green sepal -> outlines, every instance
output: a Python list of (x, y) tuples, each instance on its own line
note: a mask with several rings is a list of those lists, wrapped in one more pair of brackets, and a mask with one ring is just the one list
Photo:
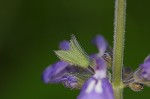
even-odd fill
[(55, 53), (58, 57), (59, 58), (62, 60), (67, 62), (73, 65), (79, 66), (83, 68), (87, 68), (90, 64), (90, 59), (86, 53), (81, 47), (75, 37), (75, 36), (72, 35), (70, 42), (70, 49), (68, 50), (61, 50), (55, 51)]

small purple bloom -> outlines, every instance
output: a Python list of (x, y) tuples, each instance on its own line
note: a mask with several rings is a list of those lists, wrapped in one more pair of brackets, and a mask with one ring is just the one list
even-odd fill
[[(78, 79), (86, 80), (89, 75), (93, 75), (87, 70), (85, 70), (81, 68), (74, 66), (72, 66), (66, 62), (62, 61), (61, 61), (54, 63), (54, 64), (47, 67), (44, 71), (42, 75), (42, 79), (46, 84), (51, 83), (61, 83), (65, 85), (65, 86), (70, 88), (72, 89), (77, 88), (75, 89), (80, 89), (82, 84), (79, 81), (78, 83)], [(75, 75), (77, 76), (74, 76)], [(81, 75), (83, 76), (80, 76)], [(80, 77), (77, 77), (78, 76)]]
[(147, 80), (150, 80), (150, 56), (148, 56), (145, 60), (143, 64), (141, 66), (140, 64), (140, 68), (142, 69), (141, 75), (140, 76)]
[(74, 88), (77, 86), (78, 82), (77, 83), (77, 78), (69, 73), (72, 72), (76, 72), (76, 69), (74, 68), (70, 68), (70, 66), (67, 62), (61, 61), (59, 61), (52, 65), (47, 67), (43, 73), (42, 78), (45, 83), (62, 83), (66, 86), (73, 89)]
[(43, 73), (42, 78), (45, 83), (55, 83), (60, 82), (60, 78), (61, 80), (63, 75), (61, 74), (64, 74), (65, 71), (64, 71), (69, 64), (68, 63), (63, 61), (58, 61), (60, 62), (56, 62), (55, 64), (49, 66), (45, 69)]
[(67, 41), (62, 41), (61, 43), (60, 41), (59, 47), (60, 49), (65, 50), (69, 50), (70, 48), (70, 43)]
[(106, 76), (106, 64), (104, 60), (103, 59), (99, 59), (97, 60), (96, 61), (95, 74), (85, 83), (82, 89), (80, 94), (77, 99), (114, 99), (114, 96), (112, 87), (109, 81)]

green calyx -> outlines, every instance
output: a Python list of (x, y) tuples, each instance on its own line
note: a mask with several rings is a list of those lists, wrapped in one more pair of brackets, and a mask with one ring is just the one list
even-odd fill
[(67, 62), (73, 65), (78, 66), (83, 68), (87, 68), (91, 63), (90, 61), (91, 61), (87, 54), (86, 53), (81, 47), (76, 39), (74, 35), (72, 35), (70, 42), (70, 49), (68, 50), (61, 50), (55, 51), (55, 53), (58, 57), (59, 58), (62, 60)]

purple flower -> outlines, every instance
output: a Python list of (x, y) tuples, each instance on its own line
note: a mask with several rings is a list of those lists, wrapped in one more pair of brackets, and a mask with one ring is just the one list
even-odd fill
[(108, 45), (107, 41), (105, 39), (102, 35), (97, 35), (93, 41), (93, 42), (98, 48), (99, 52), (95, 54), (90, 55), (91, 58), (93, 59), (102, 58), (106, 61), (108, 69), (109, 68), (111, 68), (112, 64), (112, 50)]
[(96, 62), (95, 73), (84, 85), (82, 89), (80, 94), (77, 99), (114, 99), (114, 96), (112, 87), (109, 81), (106, 76), (106, 64), (104, 60), (102, 59), (97, 59)]
[(45, 83), (57, 83), (61, 81), (64, 75), (61, 75), (65, 73), (65, 69), (67, 68), (69, 64), (68, 63), (63, 61), (58, 61), (60, 62), (56, 62), (55, 64), (49, 66), (45, 69), (43, 73), (42, 78)]
[[(46, 84), (51, 83), (62, 83), (66, 86), (70, 88), (75, 88), (77, 85), (77, 78), (69, 73), (72, 72), (76, 72), (77, 69), (76, 68), (72, 68), (69, 63), (62, 61), (58, 61), (60, 62), (57, 62), (47, 67), (44, 71), (42, 75), (42, 79)], [(64, 41), (59, 44), (59, 48), (63, 50), (69, 50), (70, 48), (70, 43), (68, 41)]]
[(56, 51), (55, 52), (56, 54), (61, 60), (47, 67), (44, 71), (42, 75), (42, 79), (46, 84), (51, 83), (61, 83), (67, 87), (71, 88), (72, 89), (77, 88), (75, 89), (80, 89), (82, 88), (80, 95), (79, 94), (78, 99), (93, 99), (91, 98), (98, 99), (114, 99), (113, 90), (111, 85), (107, 77), (107, 73), (106, 75), (107, 69), (107, 64), (105, 60), (104, 60), (102, 56), (106, 53), (106, 48), (107, 50), (108, 45), (104, 38), (102, 36), (98, 35), (94, 41), (94, 45), (95, 43), (99, 50), (99, 53), (94, 55), (91, 57), (89, 57), (83, 49), (82, 49), (74, 36), (71, 37), (73, 38), (69, 41), (71, 42), (65, 41), (61, 42), (58, 47), (62, 50)]
[(66, 86), (73, 89), (74, 87), (75, 89), (78, 85), (77, 77), (71, 74), (72, 73), (74, 73), (78, 70), (75, 68), (71, 68), (71, 67), (68, 63), (63, 61), (58, 61), (60, 62), (57, 62), (54, 64), (47, 67), (43, 73), (42, 78), (42, 79), (46, 84), (51, 83), (62, 83)]
[[(67, 62), (61, 61), (59, 61), (47, 67), (44, 71), (42, 75), (42, 79), (46, 84), (51, 83), (61, 83), (65, 85), (65, 86), (73, 89), (76, 88), (78, 89), (81, 88), (84, 82), (81, 80), (87, 80), (92, 74), (88, 69), (84, 69), (76, 66), (74, 66), (71, 64)], [(59, 48), (63, 50), (69, 50), (70, 48), (70, 43), (68, 41), (64, 41), (59, 44)], [(81, 81), (83, 82), (79, 82), (79, 80)]]
[(145, 60), (143, 64), (140, 65), (140, 67), (142, 70), (141, 75), (140, 76), (145, 79), (148, 80), (150, 80), (150, 56), (148, 56)]

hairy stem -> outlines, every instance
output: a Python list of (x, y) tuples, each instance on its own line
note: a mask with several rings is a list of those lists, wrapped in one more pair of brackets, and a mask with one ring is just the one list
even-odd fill
[(114, 45), (113, 50), (114, 48), (113, 53), (113, 71), (112, 69), (113, 75), (113, 83), (114, 91), (115, 99), (123, 99), (123, 95), (122, 74), (123, 60), (124, 48), (124, 44), (125, 28), (125, 21), (126, 5), (126, 0), (116, 0), (115, 3), (115, 12), (114, 27)]

